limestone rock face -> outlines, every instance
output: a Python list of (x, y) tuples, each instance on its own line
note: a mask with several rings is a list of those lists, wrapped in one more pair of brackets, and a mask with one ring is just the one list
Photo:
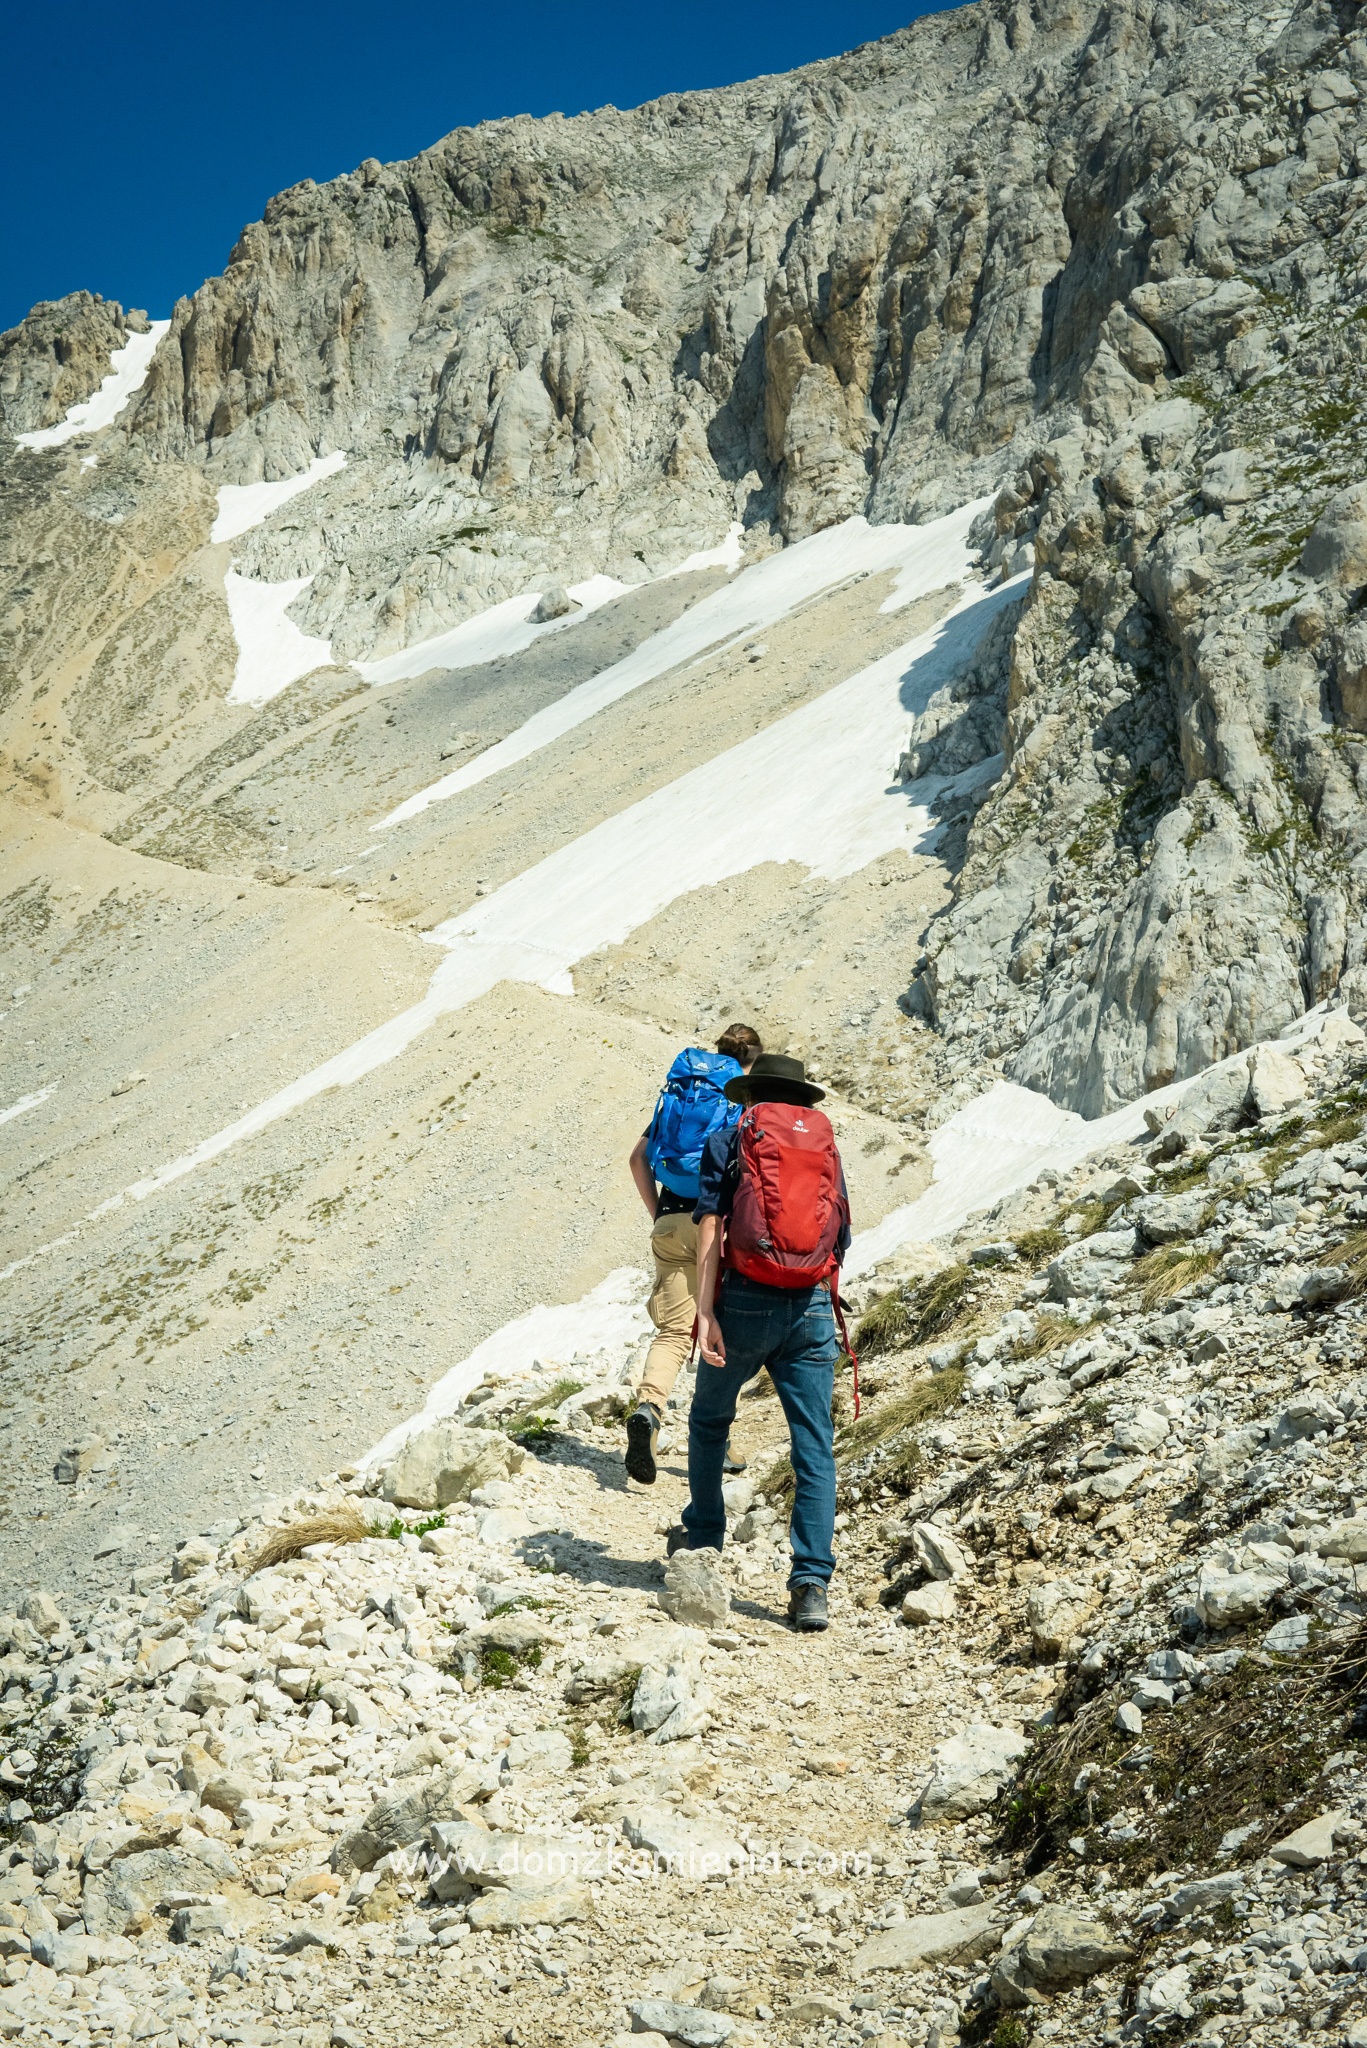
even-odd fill
[[(222, 272), (185, 297), (93, 469), (10, 445), (90, 394), (141, 317), (83, 292), (39, 308), (0, 341), (0, 473), (15, 588), (0, 706), (78, 676), (64, 703), (77, 779), (98, 785), (100, 828), (160, 857), (201, 866), (211, 810), (216, 859), (257, 862), (265, 853), (219, 789), (238, 731), (216, 723), (237, 661), (220, 560), (206, 552), (218, 487), (293, 479), (321, 457), (347, 458), (293, 507), (233, 541), (240, 577), (298, 586), (284, 616), (341, 664), (399, 653), (534, 590), (538, 626), (582, 628), (569, 593), (593, 576), (639, 583), (740, 532), (747, 563), (849, 517), (920, 523), (972, 504), (983, 575), (1016, 580), (969, 667), (909, 705), (903, 779), (957, 781), (928, 792), (953, 890), (907, 967), (910, 1006), (937, 1029), (945, 1080), (997, 1071), (1091, 1117), (1267, 1040), (1367, 968), (1367, 779), (1354, 738), (1367, 729), (1367, 485), (1362, 482), (1359, 285), (1367, 241), (1357, 194), (1367, 143), (1361, 33), (1347, 13), (1305, 0), (1284, 23), (1245, 0), (1180, 0), (1152, 11), (981, 0), (799, 72), (618, 109), (457, 129), (411, 159), (292, 186), (243, 231)], [(301, 729), (357, 688), (342, 666), (315, 671)], [(174, 766), (160, 739), (204, 712), (202, 749)], [(28, 760), (29, 729), (0, 741)]]
[(130, 333), (148, 331), (147, 316), (86, 291), (76, 291), (59, 300), (37, 304), (19, 326), (0, 336), (0, 425), (7, 434), (16, 435), (57, 424), (71, 408), (92, 396), (108, 372), (110, 354), (124, 346)]

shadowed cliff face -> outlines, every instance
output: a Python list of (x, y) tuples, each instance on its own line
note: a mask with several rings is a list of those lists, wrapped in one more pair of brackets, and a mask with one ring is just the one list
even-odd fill
[[(919, 521), (980, 497), (994, 499), (977, 532), (989, 572), (1035, 570), (1014, 631), (911, 735), (907, 776), (1004, 755), (1003, 774), (946, 820), (959, 867), (954, 901), (908, 969), (909, 1003), (940, 1030), (950, 1077), (992, 1062), (1091, 1115), (1271, 1032), (1336, 987), (1367, 991), (1361, 873), (1367, 644), (1356, 610), (1367, 572), (1362, 395), (1367, 47), (1347, 6), (1005, 4), (990, 0), (793, 75), (566, 120), (522, 118), (454, 133), (416, 159), (285, 192), (242, 234), (224, 273), (184, 301), (92, 479), (65, 458), (10, 457), (21, 659), (0, 681), (11, 700), (40, 685), (58, 649), (85, 671), (73, 698), (75, 737), (114, 831), (187, 772), (185, 731), (219, 748), (230, 641), (204, 547), (209, 486), (291, 477), (317, 456), (345, 449), (348, 466), (234, 545), (243, 575), (311, 579), (289, 616), (343, 662), (411, 646), (539, 580), (643, 579), (743, 525), (750, 559), (848, 516)], [(120, 310), (81, 298), (37, 311), (0, 344), (7, 425), (45, 423), (94, 386), (103, 357), (54, 381), (53, 318), (122, 340)], [(175, 774), (144, 744), (176, 707)], [(53, 582), (73, 548), (86, 567), (58, 605)]]

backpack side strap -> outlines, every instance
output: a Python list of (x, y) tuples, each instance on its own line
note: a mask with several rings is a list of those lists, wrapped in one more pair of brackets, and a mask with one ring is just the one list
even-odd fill
[(834, 1275), (828, 1284), (834, 1316), (839, 1328), (844, 1349), (851, 1361), (853, 1385), (853, 1420), (857, 1421), (860, 1415), (859, 1362), (850, 1339), (844, 1315), (844, 1306), (839, 1296), (838, 1275)]

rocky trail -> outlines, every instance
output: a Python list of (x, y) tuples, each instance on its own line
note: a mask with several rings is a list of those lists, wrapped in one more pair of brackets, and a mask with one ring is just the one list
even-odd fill
[(682, 1502), (685, 1383), (676, 1396), (655, 1488), (628, 1483), (619, 1459), (628, 1343), (583, 1382), (565, 1358), (479, 1380), (448, 1420), (416, 1422), (356, 1468), (186, 1539), (78, 1619), (35, 1590), (4, 1620), (10, 1863), (0, 1882), (6, 2032), (56, 2040), (324, 2044), (431, 2034), (463, 2042), (924, 2043), (1164, 2039), (1355, 2041), (1367, 2030), (1362, 1575), (1367, 1568), (1359, 1212), (1367, 1211), (1367, 1041), (1336, 1011), (1292, 1052), (1262, 1048), (1150, 1113), (1154, 1129), (1063, 1174), (1049, 1167), (938, 1249), (927, 1273), (897, 1281), (895, 1261), (864, 1280), (865, 1411), (854, 1423), (841, 1393), (839, 1565), (829, 1634), (797, 1639), (782, 1620), (787, 1565), (781, 1414), (764, 1382), (741, 1401), (727, 1551), (662, 1559), (661, 1535)]
[[(843, 57), (714, 93), (457, 131), (412, 158), (278, 194), (213, 277), (160, 320), (79, 291), (0, 335), (0, 1224), (0, 2035), (79, 2048), (395, 2048), (419, 2039), (526, 2048), (1031, 2048), (1204, 2041), (1240, 2048), (1367, 2048), (1367, 1003), (1366, 18), (1346, 0), (975, 0)], [(644, 1216), (624, 1165), (674, 1051), (743, 1018), (824, 1082), (850, 1182), (863, 1412), (837, 1381), (838, 1561), (828, 1633), (800, 1639), (784, 1623), (789, 1485), (779, 1404), (763, 1380), (741, 1400), (725, 1552), (663, 1557), (684, 1493), (688, 1375), (675, 1393), (654, 1488), (625, 1479), (622, 1424), (647, 1336)]]

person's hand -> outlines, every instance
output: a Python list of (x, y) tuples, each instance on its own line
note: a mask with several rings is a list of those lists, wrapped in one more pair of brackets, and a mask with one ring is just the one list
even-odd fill
[(711, 1365), (718, 1368), (724, 1367), (726, 1362), (725, 1346), (719, 1322), (714, 1314), (699, 1312), (699, 1344), (702, 1357)]

